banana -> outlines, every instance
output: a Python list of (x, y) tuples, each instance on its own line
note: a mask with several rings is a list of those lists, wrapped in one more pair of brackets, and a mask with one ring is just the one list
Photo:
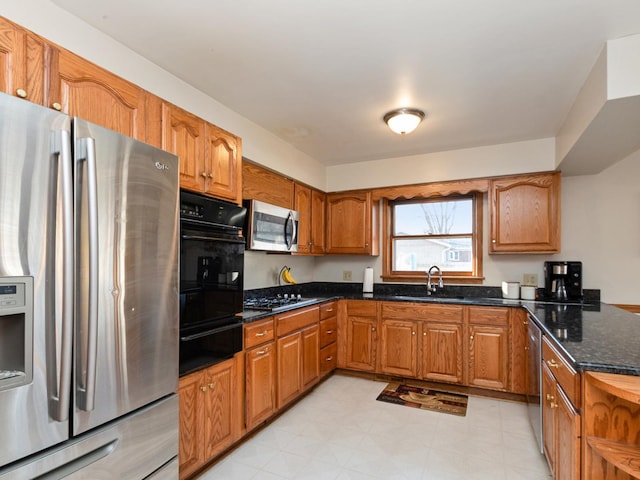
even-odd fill
[(286, 283), (295, 284), (297, 284), (297, 281), (292, 277), (290, 272), (290, 268), (286, 268), (282, 273), (282, 276)]

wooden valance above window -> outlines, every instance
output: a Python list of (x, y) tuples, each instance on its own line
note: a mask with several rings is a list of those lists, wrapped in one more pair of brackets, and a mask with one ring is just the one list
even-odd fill
[(462, 195), (474, 192), (488, 192), (490, 180), (490, 178), (476, 178), (478, 179), (459, 180), (447, 182), (440, 182), (398, 186), (375, 188), (371, 190), (372, 194), (372, 199), (376, 201), (384, 198), (390, 200), (421, 198), (426, 198), (436, 196)]

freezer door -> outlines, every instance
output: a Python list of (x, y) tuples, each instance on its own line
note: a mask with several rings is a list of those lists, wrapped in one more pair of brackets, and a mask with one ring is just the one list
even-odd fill
[(175, 394), (108, 425), (71, 440), (59, 447), (55, 448), (5, 469), (0, 469), (0, 480), (20, 480), (35, 478), (78, 480), (95, 479), (110, 480), (140, 480), (150, 478), (177, 478), (178, 432), (178, 399)]
[[(69, 430), (68, 426), (71, 359), (73, 254), (70, 143), (69, 118), (61, 113), (0, 93), (0, 284), (4, 285), (2, 297), (13, 296), (14, 308), (0, 308), (0, 362), (0, 389), (0, 468), (11, 462), (67, 439)], [(66, 191), (66, 203), (61, 200)]]
[(73, 435), (81, 433), (136, 409), (176, 390), (178, 375), (178, 194), (178, 160), (176, 156), (98, 126), (74, 118), (74, 144), (76, 273), (74, 403)]

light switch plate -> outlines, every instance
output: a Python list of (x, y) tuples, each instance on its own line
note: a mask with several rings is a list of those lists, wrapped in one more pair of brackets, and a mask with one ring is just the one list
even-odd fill
[(526, 274), (523, 274), (523, 285), (533, 286), (537, 287), (538, 283), (538, 278), (537, 274), (528, 273), (524, 273)]
[(345, 271), (347, 270), (343, 271), (343, 280), (346, 281), (352, 281), (352, 271)]

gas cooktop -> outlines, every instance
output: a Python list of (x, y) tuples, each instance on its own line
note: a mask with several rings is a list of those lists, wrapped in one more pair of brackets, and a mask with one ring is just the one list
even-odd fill
[(304, 298), (300, 295), (291, 294), (291, 295), (286, 294), (282, 296), (254, 298), (245, 300), (243, 304), (245, 310), (276, 311), (292, 307), (299, 307), (318, 301), (314, 298)]

